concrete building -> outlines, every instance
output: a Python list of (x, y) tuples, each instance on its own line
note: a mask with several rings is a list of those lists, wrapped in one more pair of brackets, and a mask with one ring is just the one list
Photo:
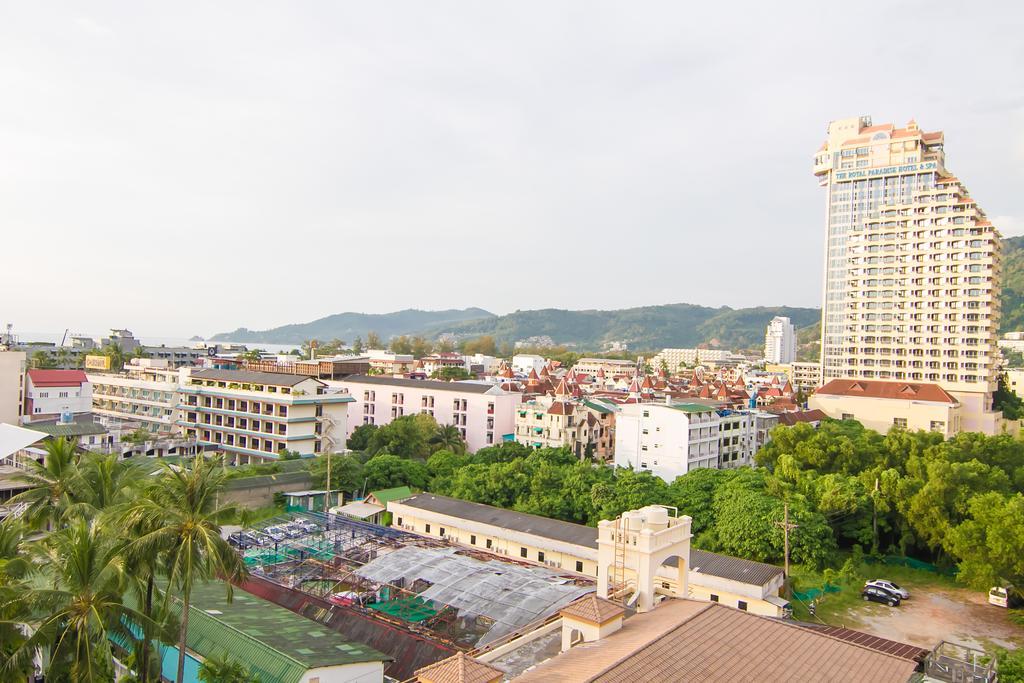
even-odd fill
[(817, 362), (795, 362), (784, 364), (767, 363), (764, 370), (768, 373), (783, 373), (794, 387), (808, 392), (819, 386), (821, 375), (821, 365)]
[(451, 382), (435, 380), (417, 380), (380, 376), (352, 376), (333, 384), (345, 389), (356, 402), (348, 424), (348, 436), (361, 424), (385, 425), (398, 417), (420, 413), (430, 414), (441, 425), (455, 425), (470, 451), (514, 439), (515, 411), (521, 400), (523, 394), (503, 390), (493, 384), (474, 382)]
[(1001, 238), (962, 182), (945, 169), (943, 132), (923, 132), (913, 120), (901, 129), (891, 124), (873, 125), (867, 116), (830, 122), (827, 139), (814, 157), (814, 172), (827, 194), (825, 273), (822, 325), (822, 383), (840, 379), (938, 384), (961, 404), (962, 430), (997, 433), (1002, 415), (992, 410), (992, 394), (996, 387), (997, 331), (1000, 322)]
[[(632, 588), (629, 597), (643, 584), (632, 605), (643, 611), (654, 603), (656, 593), (713, 601), (768, 616), (782, 616), (788, 609), (788, 602), (780, 597), (783, 570), (776, 566), (689, 549), (689, 517), (670, 518), (665, 509), (659, 507), (673, 532), (654, 539), (656, 558), (639, 561), (636, 552), (628, 549), (621, 543), (617, 553), (613, 531), (620, 521), (603, 521), (595, 528), (426, 493), (387, 504), (394, 527), (433, 538), (440, 538), (469, 547), (565, 571), (571, 571), (598, 579), (598, 597), (604, 597), (627, 586)], [(643, 519), (642, 510), (639, 517), (624, 513), (622, 519)], [(638, 581), (638, 571), (649, 578)]]
[(412, 371), (416, 360), (412, 354), (398, 354), (382, 349), (371, 349), (364, 352), (368, 358), (370, 370), (373, 373), (383, 375), (398, 375), (408, 373)]
[(754, 465), (754, 456), (760, 448), (770, 440), (770, 430), (779, 424), (779, 415), (767, 412), (751, 410), (747, 411), (719, 410), (720, 423), (719, 428), (719, 468), (732, 468)]
[(1009, 368), (1003, 371), (1006, 378), (1008, 388), (1020, 397), (1024, 397), (1024, 369), (1018, 368)]
[(765, 359), (767, 363), (787, 364), (795, 361), (797, 344), (795, 327), (788, 317), (776, 316), (768, 324), (765, 337)]
[(637, 366), (636, 362), (628, 360), (609, 359), (601, 358), (580, 358), (573, 366), (573, 371), (578, 374), (587, 375), (595, 377), (603, 370), (606, 376), (614, 378), (619, 377), (633, 376), (636, 372)]
[(44, 421), (57, 419), (63, 414), (78, 415), (90, 413), (92, 409), (92, 386), (84, 372), (80, 370), (53, 370), (31, 369), (26, 372), (26, 381), (24, 397), (23, 422)]
[(735, 356), (731, 351), (720, 349), (672, 348), (666, 348), (647, 361), (655, 371), (665, 367), (669, 373), (677, 373), (681, 368), (691, 366), (709, 363), (719, 363), (732, 360)]
[(962, 428), (962, 407), (956, 398), (936, 384), (928, 384), (849, 380), (832, 380), (817, 390), (809, 399), (809, 408), (821, 411), (830, 418), (856, 420), (866, 427), (885, 434), (894, 426), (913, 431), (920, 430), (938, 432), (947, 437), (957, 434)]
[(598, 400), (574, 399), (566, 393), (565, 382), (561, 381), (554, 396), (543, 395), (522, 403), (517, 407), (515, 421), (515, 440), (521, 444), (538, 448), (547, 447), (569, 447), (578, 458), (588, 456), (602, 462), (612, 455), (614, 447), (615, 408)]
[(27, 366), (27, 354), (20, 351), (0, 351), (0, 423), (15, 425), (20, 423), (24, 408), (25, 373)]
[(132, 358), (121, 373), (88, 373), (88, 378), (93, 387), (92, 410), (94, 414), (116, 422), (141, 422), (141, 427), (154, 434), (168, 434), (178, 431), (174, 414), (178, 403), (179, 371), (171, 369), (169, 360), (144, 358)]
[(306, 457), (343, 448), (348, 425), (347, 405), (355, 400), (344, 392), (329, 393), (326, 383), (311, 377), (292, 374), (210, 369), (191, 371), (183, 368), (176, 421), (188, 439), (195, 439), (208, 448), (225, 451), (236, 464), (278, 459), (280, 451), (287, 449)]
[(518, 374), (527, 375), (532, 371), (539, 373), (547, 364), (546, 359), (540, 355), (532, 354), (515, 354), (512, 359), (511, 366), (513, 371)]
[(694, 403), (670, 403), (642, 403), (622, 405), (616, 416), (615, 450), (614, 457), (615, 466), (628, 468), (638, 472), (649, 471), (669, 482), (693, 469), (719, 467), (721, 417), (713, 406)]

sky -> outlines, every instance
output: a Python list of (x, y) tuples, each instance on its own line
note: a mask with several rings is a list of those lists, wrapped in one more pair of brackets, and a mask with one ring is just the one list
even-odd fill
[(336, 312), (481, 307), (496, 313), (547, 307), (604, 309), (681, 302), (715, 306), (820, 305), (825, 198), (810, 169), (829, 120), (859, 115), (946, 132), (947, 162), (1006, 236), (1024, 232), (1024, 2), (763, 3), (603, 2), (255, 2), (125, 2), (7, 2), (0, 5), (0, 321), (22, 330), (97, 330), (125, 326), (138, 334), (184, 336), (303, 322)]

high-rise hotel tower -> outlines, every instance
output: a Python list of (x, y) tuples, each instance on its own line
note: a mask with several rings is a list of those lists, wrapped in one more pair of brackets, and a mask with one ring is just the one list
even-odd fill
[(825, 142), (814, 157), (814, 172), (827, 193), (824, 297), (822, 320), (822, 380), (847, 379), (938, 384), (961, 403), (961, 430), (994, 433), (1000, 430), (1001, 414), (992, 411), (992, 394), (996, 387), (997, 330), (1000, 317), (1001, 238), (961, 181), (946, 170), (943, 132), (923, 132), (913, 120), (901, 129), (891, 124), (873, 125), (867, 116), (830, 122)]

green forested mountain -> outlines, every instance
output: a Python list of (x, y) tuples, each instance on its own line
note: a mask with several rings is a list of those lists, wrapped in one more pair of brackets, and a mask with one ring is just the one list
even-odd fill
[(213, 336), (210, 341), (259, 342), (279, 344), (298, 344), (310, 339), (340, 339), (351, 343), (357, 336), (365, 339), (369, 332), (375, 332), (385, 340), (393, 336), (417, 334), (430, 327), (451, 325), (462, 321), (493, 318), (494, 314), (479, 308), (432, 311), (410, 309), (384, 314), (370, 314), (350, 312), (335, 314), (306, 323), (292, 324), (265, 330), (251, 330), (243, 327), (230, 332), (221, 333)]
[(1024, 330), (1024, 236), (1004, 239), (1002, 297), (1002, 317), (1000, 332)]
[(513, 342), (537, 336), (548, 336), (558, 344), (573, 344), (583, 350), (600, 350), (605, 343), (616, 341), (626, 342), (631, 349), (659, 349), (665, 347), (688, 347), (707, 342), (715, 342), (725, 349), (759, 348), (763, 343), (765, 327), (773, 316), (789, 316), (797, 327), (805, 327), (818, 321), (820, 313), (814, 308), (764, 307), (734, 309), (727, 307), (715, 308), (686, 304), (663, 305), (615, 310), (588, 310), (574, 311), (559, 309), (520, 311), (501, 316), (495, 316), (481, 309), (436, 312), (408, 311), (382, 315), (346, 313), (326, 317), (310, 323), (290, 325), (263, 331), (242, 329), (214, 336), (214, 340), (298, 344), (310, 338), (352, 340), (373, 330), (385, 340), (395, 335), (422, 335), (435, 338), (446, 333), (462, 339), (488, 335), (500, 342)]

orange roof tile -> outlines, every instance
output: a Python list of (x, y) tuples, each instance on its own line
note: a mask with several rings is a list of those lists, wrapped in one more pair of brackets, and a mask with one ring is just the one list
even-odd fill
[(593, 592), (567, 605), (560, 611), (560, 615), (583, 619), (601, 625), (612, 619), (624, 614), (624, 609), (618, 605), (607, 600), (599, 597)]
[(501, 680), (504, 676), (504, 671), (467, 656), (464, 652), (460, 652), (453, 656), (417, 670), (416, 675), (420, 681), (428, 681), (432, 683), (490, 683)]
[(885, 399), (925, 401), (958, 404), (957, 400), (938, 385), (930, 383), (913, 383), (889, 381), (843, 380), (837, 379), (829, 382), (817, 390), (816, 394), (844, 396), (856, 396)]

